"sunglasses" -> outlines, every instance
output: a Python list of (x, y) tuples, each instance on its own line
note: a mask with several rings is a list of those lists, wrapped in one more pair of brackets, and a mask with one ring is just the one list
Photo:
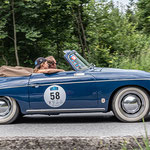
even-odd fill
[(56, 63), (54, 62), (47, 62), (51, 65), (55, 65), (54, 64), (58, 65), (57, 61)]

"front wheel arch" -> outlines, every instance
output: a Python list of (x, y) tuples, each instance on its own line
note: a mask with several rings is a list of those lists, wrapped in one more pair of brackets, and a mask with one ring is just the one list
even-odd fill
[(150, 97), (148, 92), (142, 88), (135, 86), (125, 86), (127, 87), (120, 88), (114, 95), (112, 101), (112, 110), (115, 116), (120, 120), (126, 122), (133, 122), (140, 121), (148, 115), (150, 108)]
[(147, 93), (150, 97), (150, 91), (149, 91), (145, 88), (141, 86), (133, 85), (124, 85), (126, 86), (122, 86), (114, 90), (110, 97), (108, 105), (108, 111), (112, 111), (112, 104), (113, 98), (117, 92), (118, 91), (123, 88), (128, 87), (132, 87), (139, 88), (147, 92)]

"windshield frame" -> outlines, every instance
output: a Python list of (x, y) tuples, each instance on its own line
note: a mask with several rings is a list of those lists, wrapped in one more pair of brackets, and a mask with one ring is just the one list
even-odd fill
[[(78, 70), (81, 71), (89, 69), (91, 65), (92, 64), (88, 63), (88, 61), (83, 58), (79, 53), (74, 50), (70, 51), (67, 55), (67, 61), (69, 61), (69, 63), (72, 67), (74, 70)], [(73, 64), (73, 62), (71, 60), (70, 56), (72, 55), (75, 55), (77, 58), (81, 63), (80, 65), (82, 66), (79, 66), (83, 68), (80, 69), (78, 66), (77, 68), (75, 64)]]

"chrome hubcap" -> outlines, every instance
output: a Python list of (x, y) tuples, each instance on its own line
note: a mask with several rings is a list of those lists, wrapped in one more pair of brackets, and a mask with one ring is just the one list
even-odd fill
[(11, 112), (12, 107), (11, 109), (12, 104), (10, 99), (5, 97), (1, 97), (3, 98), (0, 98), (0, 118), (4, 118), (8, 116)]
[(122, 103), (122, 107), (125, 112), (129, 114), (133, 114), (137, 113), (140, 109), (142, 105), (141, 103), (141, 99), (135, 94), (130, 94), (126, 95), (125, 97), (123, 97), (122, 101), (121, 105)]

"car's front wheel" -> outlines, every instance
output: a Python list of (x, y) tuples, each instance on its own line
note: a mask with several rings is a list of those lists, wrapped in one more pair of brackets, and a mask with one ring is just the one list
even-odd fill
[(149, 113), (150, 105), (150, 100), (149, 96), (146, 91), (140, 88), (134, 87), (126, 87), (121, 89), (115, 94), (115, 95), (113, 99), (112, 105), (112, 109), (116, 117), (120, 120), (126, 122), (134, 122), (142, 120), (142, 118), (147, 117), (145, 116)]
[(7, 124), (11, 123), (16, 120), (19, 114), (19, 109), (18, 105), (14, 99), (6, 96), (7, 97), (0, 97), (0, 124)]

